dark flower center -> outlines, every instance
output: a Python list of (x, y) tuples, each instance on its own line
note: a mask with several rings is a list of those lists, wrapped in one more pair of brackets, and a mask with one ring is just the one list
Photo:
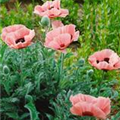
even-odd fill
[(50, 13), (50, 16), (54, 16), (53, 12), (51, 15)]
[(65, 44), (61, 44), (60, 47), (65, 47)]
[(93, 116), (93, 113), (89, 112), (90, 111), (86, 111), (81, 114), (84, 116)]
[(99, 60), (95, 61), (98, 63), (99, 63)]
[[(104, 58), (103, 62), (104, 61), (107, 61), (105, 62), (109, 63), (109, 58)], [(98, 60), (95, 62), (99, 63), (101, 61)]]
[[(50, 10), (54, 8), (54, 6), (49, 7), (51, 8), (47, 8)], [(60, 10), (59, 9), (58, 6), (56, 9)]]
[(54, 6), (51, 6), (50, 9), (54, 8)]
[(71, 35), (71, 40), (73, 37), (73, 35)]
[(105, 62), (109, 63), (109, 58), (105, 58), (104, 61), (107, 61)]
[(25, 39), (23, 38), (21, 38), (15, 41), (16, 43), (17, 44), (21, 42), (22, 43), (26, 42), (25, 41)]

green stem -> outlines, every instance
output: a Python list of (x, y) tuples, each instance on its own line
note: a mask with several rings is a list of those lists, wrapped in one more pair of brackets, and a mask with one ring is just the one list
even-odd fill
[(21, 85), (23, 85), (23, 81), (24, 83), (22, 74), (23, 72), (23, 49), (21, 49), (20, 52), (21, 57), (20, 64), (20, 75), (21, 81)]
[(61, 53), (61, 69), (60, 67), (61, 71), (60, 69), (61, 73), (61, 77), (62, 77), (63, 69), (64, 57), (64, 53)]
[(43, 41), (45, 41), (46, 35), (50, 30), (50, 26), (52, 26), (50, 25), (46, 27), (44, 27), (45, 33), (44, 31), (44, 36)]
[(98, 91), (100, 96), (101, 84), (102, 86), (102, 81), (105, 80), (105, 71), (103, 70), (102, 74), (102, 78), (99, 82), (99, 86)]
[(64, 57), (64, 53), (61, 53), (60, 61), (60, 65), (58, 75), (59, 76), (58, 79), (57, 85), (58, 87), (61, 79), (62, 79), (63, 75), (63, 69)]

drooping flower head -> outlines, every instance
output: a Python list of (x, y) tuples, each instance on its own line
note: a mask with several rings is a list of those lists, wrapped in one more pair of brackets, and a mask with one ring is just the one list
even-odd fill
[(120, 68), (120, 58), (113, 50), (107, 49), (106, 49), (99, 51), (94, 53), (94, 54), (90, 56), (88, 60), (90, 64), (98, 69), (107, 71), (108, 70), (112, 70)]
[(35, 6), (34, 13), (39, 15), (40, 16), (45, 16), (45, 15), (49, 17), (50, 18), (62, 17), (66, 17), (69, 13), (67, 9), (62, 9), (60, 6), (60, 0), (57, 0), (53, 1), (49, 1), (45, 2), (42, 6), (39, 5)]
[(77, 40), (79, 36), (79, 31), (75, 31), (75, 25), (71, 24), (69, 25), (68, 25), (56, 28), (57, 29), (54, 29), (51, 31), (47, 33), (44, 45), (45, 45), (45, 47), (51, 48), (55, 50), (59, 50), (64, 52), (65, 50), (72, 42)]
[(110, 112), (110, 99), (108, 98), (100, 97), (96, 98), (92, 96), (88, 95), (80, 94), (73, 96), (70, 97), (71, 104), (72, 102), (72, 107), (70, 109), (71, 113), (75, 115), (82, 116), (93, 116), (97, 118), (104, 119), (106, 119), (107, 116)]
[(21, 24), (17, 25), (13, 25), (3, 28), (1, 38), (2, 36), (2, 40), (10, 47), (15, 49), (19, 49), (24, 48), (30, 45), (31, 45), (33, 37), (35, 36), (35, 34), (34, 30), (31, 30), (27, 28), (23, 25), (19, 25)]

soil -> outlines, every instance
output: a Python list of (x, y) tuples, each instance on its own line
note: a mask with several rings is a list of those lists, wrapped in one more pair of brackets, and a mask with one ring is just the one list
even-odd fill
[(44, 99), (40, 100), (37, 100), (35, 103), (37, 110), (38, 111), (42, 114), (39, 114), (39, 118), (42, 120), (48, 120), (48, 119), (45, 114), (46, 113), (52, 115), (54, 115), (54, 111), (53, 113), (52, 109), (50, 109), (51, 106), (48, 99)]

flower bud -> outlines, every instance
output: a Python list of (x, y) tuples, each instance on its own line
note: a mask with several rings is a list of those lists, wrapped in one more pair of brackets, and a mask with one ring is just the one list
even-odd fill
[(79, 63), (80, 67), (84, 66), (85, 62), (84, 58), (81, 58), (79, 61)]
[(6, 65), (4, 65), (3, 68), (3, 72), (4, 74), (8, 74), (10, 71), (9, 67)]
[(87, 71), (88, 76), (92, 76), (94, 72), (94, 71), (95, 70), (91, 69)]
[(44, 26), (49, 26), (50, 24), (50, 18), (49, 20), (48, 16), (43, 16), (41, 20), (41, 24)]

